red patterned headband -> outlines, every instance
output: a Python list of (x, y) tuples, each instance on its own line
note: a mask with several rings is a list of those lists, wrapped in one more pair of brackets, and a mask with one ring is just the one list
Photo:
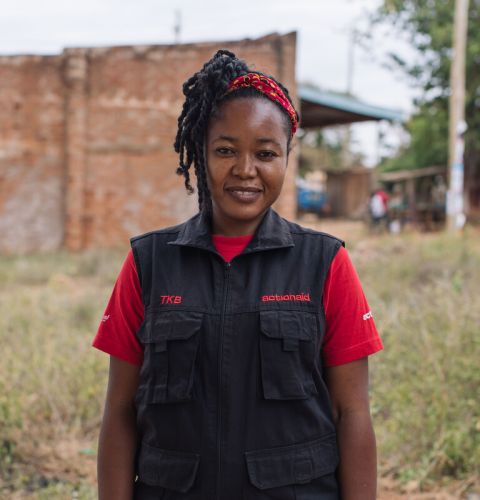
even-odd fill
[(279, 103), (287, 112), (290, 118), (292, 127), (291, 130), (291, 137), (293, 137), (298, 127), (297, 113), (283, 91), (275, 81), (268, 77), (255, 73), (248, 73), (248, 74), (240, 76), (232, 80), (230, 83), (226, 94), (243, 87), (253, 87), (273, 101)]

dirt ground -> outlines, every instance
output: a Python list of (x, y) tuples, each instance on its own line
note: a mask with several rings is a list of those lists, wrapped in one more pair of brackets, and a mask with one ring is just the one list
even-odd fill
[(345, 240), (348, 246), (348, 242), (356, 242), (361, 240), (367, 238), (369, 233), (366, 224), (361, 221), (355, 221), (344, 219), (338, 219), (320, 218), (313, 214), (305, 214), (300, 217), (297, 222), (302, 225), (312, 228), (316, 230), (328, 233), (341, 239)]

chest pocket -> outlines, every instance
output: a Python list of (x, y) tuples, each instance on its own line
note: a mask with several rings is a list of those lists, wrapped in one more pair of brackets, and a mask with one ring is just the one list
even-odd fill
[(199, 345), (203, 314), (198, 312), (186, 311), (167, 311), (153, 316), (137, 334), (144, 347), (144, 362), (140, 374), (139, 392), (138, 396), (145, 399), (147, 403), (161, 403), (192, 400), (195, 362)]
[(317, 331), (316, 317), (314, 313), (298, 311), (260, 311), (260, 347), (261, 373), (264, 398), (281, 400), (296, 399), (304, 399), (318, 393), (312, 376), (315, 357), (315, 343)]

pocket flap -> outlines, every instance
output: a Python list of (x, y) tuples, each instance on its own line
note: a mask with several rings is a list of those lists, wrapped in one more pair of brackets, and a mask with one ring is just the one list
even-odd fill
[(248, 473), (250, 482), (260, 490), (294, 484), (304, 484), (324, 475), (334, 472), (338, 464), (338, 454), (335, 433), (312, 441), (293, 445), (245, 452)]
[(183, 340), (189, 338), (201, 329), (203, 313), (192, 311), (164, 311), (166, 312), (158, 313), (147, 320), (144, 328), (140, 328), (137, 334), (143, 343), (154, 343), (164, 345), (167, 340)]
[(310, 312), (292, 311), (260, 311), (260, 327), (262, 332), (267, 336), (271, 338), (280, 338), (285, 339), (289, 338), (297, 340), (310, 340), (314, 338), (316, 330), (316, 321), (315, 314)]
[(187, 492), (193, 485), (197, 472), (200, 458), (200, 454), (159, 449), (142, 443), (138, 463), (138, 476), (140, 481), (151, 486), (157, 486), (180, 492)]

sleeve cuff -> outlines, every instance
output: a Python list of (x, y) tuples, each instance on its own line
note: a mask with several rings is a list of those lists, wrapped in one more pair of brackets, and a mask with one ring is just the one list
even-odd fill
[(117, 349), (113, 346), (108, 346), (99, 342), (95, 342), (91, 344), (95, 348), (105, 353), (120, 359), (133, 365), (137, 366), (141, 366), (143, 362), (143, 358), (140, 356), (134, 356), (133, 353), (128, 355), (120, 350)]
[(336, 366), (352, 362), (362, 358), (376, 353), (383, 349), (383, 344), (380, 338), (367, 341), (357, 345), (353, 346), (346, 350), (329, 353), (324, 353), (324, 360), (325, 366), (329, 367)]

